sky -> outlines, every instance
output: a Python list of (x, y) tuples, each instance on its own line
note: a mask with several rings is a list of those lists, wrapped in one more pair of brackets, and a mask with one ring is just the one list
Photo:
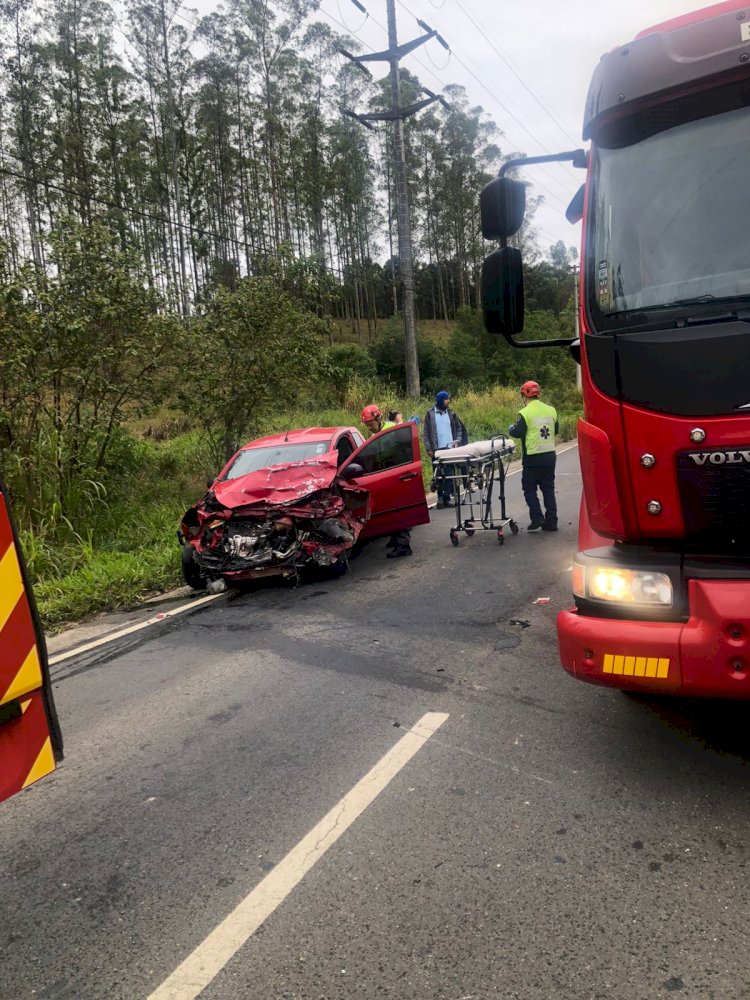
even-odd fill
[[(434, 40), (404, 58), (403, 65), (418, 76), (423, 85), (438, 93), (448, 83), (464, 86), (472, 106), (481, 106), (505, 134), (498, 142), (504, 153), (517, 152), (532, 156), (581, 147), (582, 115), (590, 78), (602, 54), (631, 40), (641, 29), (706, 5), (695, 0), (531, 0), (395, 0), (399, 43), (420, 35), (418, 17), (440, 33), (452, 49), (450, 54)], [(559, 163), (527, 168), (521, 176), (531, 184), (529, 195), (545, 197), (533, 221), (543, 250), (561, 239), (568, 245), (580, 245), (580, 224), (572, 226), (564, 218), (565, 209), (583, 179), (583, 172)], [(379, 51), (387, 48), (386, 0), (359, 0), (369, 13), (364, 15), (351, 0), (322, 0), (319, 12), (311, 19), (325, 22), (338, 31), (358, 38), (364, 50)], [(188, 0), (187, 5), (204, 14), (220, 6), (214, 0)], [(374, 75), (386, 75), (387, 64), (368, 64)]]

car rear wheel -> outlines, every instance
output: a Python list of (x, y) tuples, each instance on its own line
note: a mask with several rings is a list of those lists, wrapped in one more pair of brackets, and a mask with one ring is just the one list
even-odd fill
[(195, 560), (195, 554), (192, 545), (188, 544), (182, 545), (181, 559), (182, 571), (185, 582), (188, 586), (197, 591), (204, 591), (207, 586), (207, 580), (200, 572), (200, 570)]

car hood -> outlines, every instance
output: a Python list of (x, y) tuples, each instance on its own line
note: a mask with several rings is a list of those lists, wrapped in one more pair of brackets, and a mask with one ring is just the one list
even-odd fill
[(335, 459), (324, 456), (259, 470), (231, 480), (214, 483), (212, 490), (218, 503), (226, 509), (234, 509), (261, 502), (270, 505), (288, 504), (302, 499), (320, 490), (330, 488), (335, 480), (337, 470)]

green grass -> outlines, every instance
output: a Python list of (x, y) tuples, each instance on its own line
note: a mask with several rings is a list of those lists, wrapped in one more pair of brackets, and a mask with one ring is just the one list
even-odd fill
[(127, 609), (137, 606), (147, 595), (173, 588), (182, 582), (179, 567), (179, 552), (173, 532), (172, 537), (164, 540), (161, 545), (150, 544), (137, 552), (99, 551), (62, 577), (36, 584), (35, 593), (41, 616), (46, 628), (54, 630), (74, 621), (83, 619), (103, 610)]
[(110, 484), (109, 492), (87, 522), (75, 524), (67, 539), (49, 538), (21, 530), (21, 539), (32, 579), (40, 614), (45, 627), (52, 630), (100, 611), (136, 607), (143, 598), (181, 583), (179, 546), (175, 535), (185, 509), (205, 492), (205, 480), (212, 467), (206, 446), (199, 435), (192, 431), (169, 441), (133, 440), (128, 458)]

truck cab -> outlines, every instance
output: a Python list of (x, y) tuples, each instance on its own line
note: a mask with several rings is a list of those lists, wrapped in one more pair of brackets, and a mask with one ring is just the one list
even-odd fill
[[(583, 488), (578, 550), (573, 571), (575, 606), (558, 616), (558, 634), (563, 667), (579, 679), (635, 690), (726, 697), (750, 697), (750, 300), (750, 200), (746, 196), (750, 130), (750, 7), (733, 0), (652, 27), (603, 57), (592, 78), (582, 133), (590, 148), (559, 155), (586, 169), (586, 179), (568, 217), (583, 218), (579, 323), (581, 342), (572, 346), (581, 365), (584, 417), (578, 429)], [(523, 282), (520, 255), (506, 244), (523, 209), (519, 182), (503, 174), (483, 192), (483, 223), (502, 246), (485, 262), (485, 323), (521, 347)]]

